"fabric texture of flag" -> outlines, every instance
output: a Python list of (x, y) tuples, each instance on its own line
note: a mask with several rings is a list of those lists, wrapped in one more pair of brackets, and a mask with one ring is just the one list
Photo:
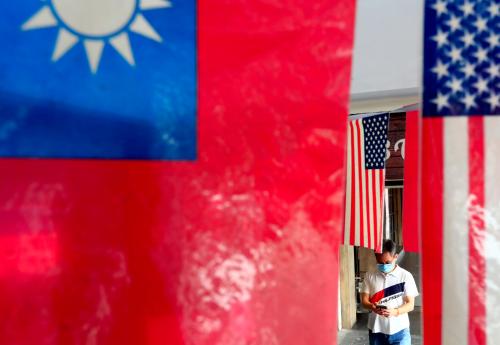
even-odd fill
[(426, 344), (497, 345), (500, 335), (500, 264), (500, 162), (499, 53), (500, 18), (498, 1), (428, 0), (425, 7), (425, 39), (423, 120), (422, 201), (423, 294), (425, 315), (423, 332)]
[(408, 252), (420, 252), (420, 202), (421, 194), (420, 185), (421, 181), (420, 176), (420, 158), (421, 160), (420, 137), (421, 119), (418, 111), (409, 111), (406, 114), (405, 147), (404, 176), (402, 229), (404, 250)]
[(383, 211), (383, 199), (385, 184), (385, 169), (387, 134), (389, 114), (384, 114), (364, 116), (351, 120), (348, 124), (347, 144), (346, 197), (344, 235), (344, 243), (373, 249), (380, 253), (382, 243)]
[[(78, 41), (73, 47), (75, 31), (71, 27), (22, 30), (23, 25), (39, 10), (43, 11), (26, 27), (54, 22), (49, 9), (41, 10), (44, 4), (64, 9), (56, 19), (72, 18), (75, 0), (1, 2), (0, 27), (14, 17), (19, 19), (2, 40), (27, 55), (8, 67), (0, 64), (0, 78), (13, 75), (36, 80), (36, 75), (26, 76), (20, 68), (30, 59), (42, 69), (43, 79), (32, 84), (31, 99), (47, 94), (45, 78), (56, 78), (67, 88), (84, 94), (91, 81), (103, 86), (102, 93), (111, 93), (100, 77), (114, 70), (119, 94), (144, 67), (160, 69), (150, 77), (155, 84), (142, 88), (148, 109), (159, 109), (155, 119), (169, 121), (169, 107), (176, 116), (187, 110), (190, 130), (191, 107), (176, 98), (192, 94), (180, 84), (177, 95), (164, 85), (191, 75), (182, 68), (170, 72), (155, 64), (176, 64), (178, 59), (192, 59), (189, 51), (177, 51), (169, 39), (176, 32), (190, 45), (195, 41), (197, 66), (196, 119), (197, 155), (194, 161), (158, 161), (47, 159), (0, 159), (0, 344), (131, 344), (136, 345), (334, 344), (336, 336), (338, 257), (345, 192), (344, 165), (355, 2), (351, 0), (285, 1), (211, 0), (196, 3), (196, 37), (168, 12), (187, 5), (170, 1), (171, 7), (152, 11), (145, 9), (166, 4), (162, 0), (143, 1), (144, 16), (119, 22), (131, 28), (130, 42), (135, 54), (135, 67), (129, 64), (124, 35), (106, 39), (99, 65), (96, 52), (103, 43)], [(110, 6), (130, 2), (123, 0), (81, 0), (85, 5), (108, 6), (96, 14), (102, 29), (113, 15)], [(27, 128), (38, 117), (22, 117), (3, 122), (2, 136), (19, 124)], [(134, 36), (136, 31), (157, 38), (143, 20), (150, 21), (164, 44), (148, 39), (150, 46), (135, 49), (143, 38)], [(39, 99), (47, 110), (61, 111), (56, 101)], [(68, 64), (80, 67), (76, 76), (59, 69)], [(137, 120), (149, 126), (151, 113), (146, 111)], [(183, 123), (174, 121), (172, 130), (183, 130)], [(76, 145), (79, 135), (60, 145)], [(43, 54), (31, 48), (46, 46)], [(127, 149), (128, 141), (114, 147)], [(112, 132), (115, 122), (110, 120), (108, 129)], [(60, 34), (63, 45), (55, 44)], [(96, 131), (106, 130), (96, 123)], [(71, 22), (80, 29), (81, 21)], [(8, 107), (15, 105), (9, 98)]]

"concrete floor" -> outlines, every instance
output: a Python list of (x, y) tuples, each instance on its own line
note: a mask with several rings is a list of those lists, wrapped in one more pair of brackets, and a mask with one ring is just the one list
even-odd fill
[[(367, 323), (368, 317), (368, 313), (357, 313), (357, 321), (353, 328), (349, 330), (342, 329), (338, 334), (338, 345), (369, 345)], [(422, 345), (421, 330), (421, 312), (419, 307), (416, 307), (414, 311), (409, 314), (410, 318), (410, 329), (412, 337), (412, 345)]]

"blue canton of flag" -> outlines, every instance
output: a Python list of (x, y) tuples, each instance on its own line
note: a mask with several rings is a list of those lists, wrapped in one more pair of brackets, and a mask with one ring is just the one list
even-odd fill
[(423, 116), (450, 115), (486, 115), (499, 114), (500, 110), (499, 36), (500, 28), (499, 6), (496, 0), (479, 0), (475, 1), (461, 0), (431, 0), (426, 2), (426, 8), (424, 72), (424, 95)]
[(388, 114), (378, 115), (363, 118), (364, 137), (365, 169), (384, 169), (385, 165), (388, 122)]
[(196, 128), (197, 94), (196, 1), (192, 0), (27, 0), (0, 2), (0, 147), (0, 157), (138, 159), (192, 160), (196, 158)]

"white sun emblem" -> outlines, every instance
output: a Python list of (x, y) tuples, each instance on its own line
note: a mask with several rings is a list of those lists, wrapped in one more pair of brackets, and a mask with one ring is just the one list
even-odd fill
[(95, 74), (98, 69), (105, 43), (108, 42), (131, 66), (135, 65), (134, 55), (131, 47), (127, 30), (131, 31), (158, 42), (163, 40), (140, 11), (171, 7), (171, 3), (167, 0), (48, 0), (48, 4), (43, 7), (22, 25), (22, 30), (31, 30), (59, 26), (59, 31), (51, 61), (56, 62), (82, 39), (91, 71)]

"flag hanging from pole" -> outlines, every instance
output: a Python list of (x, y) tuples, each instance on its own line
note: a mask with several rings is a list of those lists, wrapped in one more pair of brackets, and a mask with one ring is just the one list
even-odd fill
[(499, 52), (500, 17), (498, 1), (428, 0), (425, 7), (424, 62), (423, 137), (422, 183), (423, 187), (422, 229), (424, 306), (425, 313), (424, 324), (425, 343), (432, 345), (496, 345), (500, 336), (500, 210), (500, 161)]
[(346, 197), (344, 234), (344, 244), (360, 246), (380, 251), (382, 242), (383, 210), (383, 195), (385, 184), (385, 169), (387, 134), (389, 114), (384, 114), (365, 116), (349, 121), (348, 126), (347, 144)]

